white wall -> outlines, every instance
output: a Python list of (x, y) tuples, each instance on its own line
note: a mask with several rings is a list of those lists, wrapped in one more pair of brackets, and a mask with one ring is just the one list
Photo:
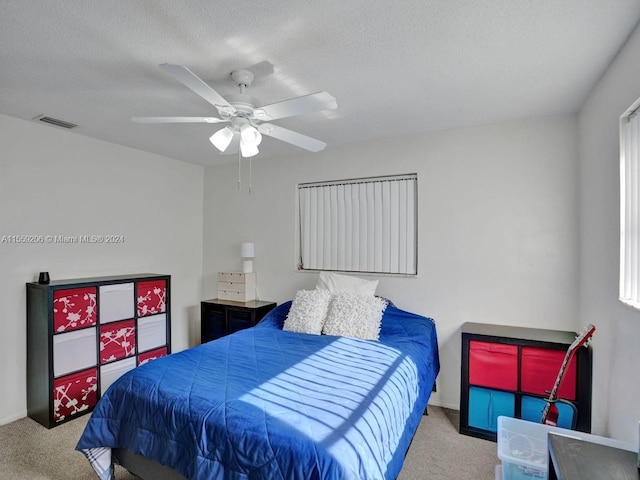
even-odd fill
[(593, 323), (597, 328), (594, 338), (594, 401), (593, 424), (594, 432), (637, 444), (640, 414), (640, 360), (638, 349), (640, 342), (640, 312), (618, 302), (619, 243), (619, 117), (640, 95), (640, 29), (637, 28), (585, 103), (579, 116), (580, 160), (580, 237), (581, 241), (580, 256), (581, 277), (580, 300), (580, 319), (584, 324)]
[(316, 154), (303, 153), (285, 158), (253, 159), (252, 194), (246, 192), (247, 162), (243, 162), (243, 191), (237, 192), (237, 163), (205, 169), (203, 297), (211, 298), (216, 296), (216, 272), (240, 269), (239, 243), (254, 240), (256, 251), (255, 265), (261, 298), (282, 302), (292, 298), (298, 289), (315, 287), (317, 274), (295, 272), (295, 191), (297, 183), (376, 175), (417, 172), (419, 188), (419, 278), (380, 278), (378, 293), (392, 299), (398, 307), (435, 318), (440, 342), (442, 369), (432, 403), (459, 408), (460, 356), (460, 326), (469, 321), (572, 330), (577, 327), (577, 303), (578, 299), (577, 120), (572, 116), (541, 119), (438, 133), (332, 149)]
[(0, 397), (0, 424), (26, 416), (26, 352), (25, 283), (36, 280), (39, 271), (49, 271), (52, 279), (60, 279), (134, 273), (163, 273), (172, 275), (172, 344), (175, 352), (199, 341), (198, 324), (201, 286), (203, 195), (203, 171), (201, 167), (85, 137), (55, 128), (0, 115), (0, 237), (24, 234), (59, 235), (124, 235), (123, 244), (26, 244), (0, 243), (0, 381), (3, 393)]

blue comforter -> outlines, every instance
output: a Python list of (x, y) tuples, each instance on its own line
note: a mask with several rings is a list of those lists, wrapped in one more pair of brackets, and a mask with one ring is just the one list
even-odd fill
[(77, 446), (91, 459), (93, 452), (119, 446), (170, 467), (189, 479), (311, 480), (394, 480), (401, 469), (405, 453), (421, 418), (439, 369), (438, 350), (435, 327), (432, 320), (388, 306), (384, 313), (380, 341), (370, 341), (344, 337), (295, 333), (281, 330), (290, 306), (289, 302), (275, 308), (258, 325), (212, 342), (159, 359), (128, 372), (110, 387), (95, 409)]

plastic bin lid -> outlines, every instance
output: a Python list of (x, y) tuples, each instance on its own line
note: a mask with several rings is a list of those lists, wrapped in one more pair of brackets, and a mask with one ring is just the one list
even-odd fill
[(499, 416), (497, 434), (498, 456), (502, 461), (524, 466), (536, 470), (547, 472), (548, 468), (548, 452), (547, 437), (548, 431), (604, 445), (631, 451), (635, 451), (634, 446), (625, 442), (580, 432), (509, 417)]

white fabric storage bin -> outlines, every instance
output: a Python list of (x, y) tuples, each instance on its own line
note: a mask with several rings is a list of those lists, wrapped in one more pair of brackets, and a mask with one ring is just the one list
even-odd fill
[(100, 367), (100, 379), (101, 393), (103, 396), (109, 386), (125, 373), (136, 367), (136, 361), (135, 356), (118, 361)]
[(134, 318), (135, 305), (134, 288), (134, 283), (122, 283), (124, 284), (106, 285), (99, 287), (99, 319), (100, 323), (105, 323)]
[(143, 352), (166, 345), (166, 314), (160, 314), (141, 318), (138, 319), (138, 352)]
[(54, 335), (53, 339), (54, 377), (58, 377), (74, 371), (85, 369), (96, 365), (97, 361), (96, 327), (95, 327)]

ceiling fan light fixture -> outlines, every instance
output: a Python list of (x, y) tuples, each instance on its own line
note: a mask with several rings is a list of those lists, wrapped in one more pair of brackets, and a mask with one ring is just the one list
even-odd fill
[(243, 140), (241, 138), (240, 145), (240, 150), (243, 157), (252, 157), (258, 154), (259, 152), (257, 145), (258, 144), (252, 145), (254, 144), (248, 144)]
[(210, 138), (211, 143), (219, 150), (223, 152), (227, 149), (231, 142), (234, 136), (233, 131), (228, 127), (224, 127), (213, 134)]
[(253, 126), (248, 124), (244, 124), (240, 129), (240, 132), (243, 145), (244, 144), (257, 147), (261, 143), (262, 137), (261, 133)]

